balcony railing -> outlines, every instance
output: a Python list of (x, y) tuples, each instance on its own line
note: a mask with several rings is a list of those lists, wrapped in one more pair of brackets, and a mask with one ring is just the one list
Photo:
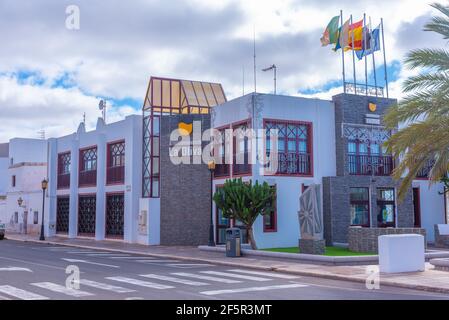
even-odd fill
[(311, 174), (311, 163), (310, 154), (302, 153), (278, 153), (278, 165), (277, 174)]
[(95, 170), (91, 170), (87, 171), (80, 171), (79, 174), (79, 186), (94, 186), (96, 185), (97, 171)]
[[(238, 155), (240, 156), (234, 155), (233, 170), (233, 175), (238, 175), (251, 173), (251, 164), (249, 164), (249, 154), (250, 153), (246, 152), (245, 153)], [(242, 163), (236, 163), (238, 162), (244, 162)]]
[(392, 156), (384, 156), (362, 155), (348, 155), (348, 171), (350, 175), (366, 175), (383, 176), (387, 176), (391, 175), (394, 168), (394, 162)]
[(214, 172), (214, 176), (216, 177), (220, 177), (229, 176), (230, 172), (229, 171), (230, 165), (228, 164), (216, 164), (216, 166)]
[(115, 184), (124, 183), (125, 167), (123, 166), (117, 166), (113, 167), (108, 167), (107, 170), (107, 179), (106, 177), (107, 184)]
[(57, 188), (60, 189), (69, 188), (70, 186), (70, 173), (66, 173), (68, 174), (58, 174), (57, 181)]

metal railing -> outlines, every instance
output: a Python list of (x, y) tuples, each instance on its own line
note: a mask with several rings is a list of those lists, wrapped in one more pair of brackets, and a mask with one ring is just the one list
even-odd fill
[(97, 170), (90, 170), (88, 171), (80, 171), (79, 174), (79, 186), (96, 186)]
[(124, 183), (125, 169), (125, 167), (123, 166), (115, 166), (113, 167), (108, 167), (107, 170), (106, 175), (107, 173), (106, 180), (107, 184)]
[(350, 175), (368, 175), (383, 176), (387, 176), (391, 175), (394, 168), (394, 162), (392, 156), (384, 156), (362, 155), (348, 155), (348, 171)]
[(58, 174), (57, 181), (57, 187), (58, 189), (69, 188), (70, 186), (70, 173), (66, 173), (68, 174)]
[(345, 91), (346, 93), (350, 93), (358, 95), (364, 95), (380, 97), (384, 97), (384, 88), (382, 87), (363, 84), (356, 84), (349, 82), (345, 82)]
[(311, 159), (310, 154), (302, 153), (278, 153), (278, 165), (277, 174), (311, 174)]

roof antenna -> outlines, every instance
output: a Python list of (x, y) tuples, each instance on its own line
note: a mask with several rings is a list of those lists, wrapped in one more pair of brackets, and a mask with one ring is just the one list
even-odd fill
[(83, 116), (83, 122), (85, 126), (86, 123), (86, 114), (84, 111)]
[(257, 90), (256, 75), (256, 39), (255, 28), (255, 24), (253, 27), (253, 55), (254, 73), (254, 91), (256, 94)]
[(242, 69), (242, 96), (246, 95), (245, 94), (245, 68), (243, 64)]

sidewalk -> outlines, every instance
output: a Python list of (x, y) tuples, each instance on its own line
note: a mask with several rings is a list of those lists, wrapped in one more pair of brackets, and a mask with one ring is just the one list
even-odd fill
[[(135, 244), (130, 244), (117, 241), (96, 241), (88, 239), (70, 239), (63, 237), (52, 237), (40, 242), (37, 237), (18, 234), (8, 234), (7, 239), (12, 240), (69, 246), (90, 249), (94, 249), (152, 256), (162, 258), (170, 258), (237, 267), (243, 267), (261, 270), (267, 270), (295, 274), (299, 275), (365, 283), (368, 276), (366, 272), (366, 266), (340, 266), (316, 264), (292, 261), (291, 259), (276, 259), (261, 257), (226, 258), (222, 252), (200, 251), (197, 247), (165, 246), (147, 246)], [(426, 271), (396, 274), (380, 274), (380, 285), (422, 290), (449, 294), (449, 272), (434, 270), (430, 264), (426, 263)]]

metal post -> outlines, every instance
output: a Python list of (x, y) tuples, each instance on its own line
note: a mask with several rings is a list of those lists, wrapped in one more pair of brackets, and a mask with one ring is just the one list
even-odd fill
[(276, 95), (276, 77), (277, 69), (276, 65), (273, 65), (274, 69), (274, 95)]
[(386, 56), (385, 49), (384, 32), (383, 18), (381, 18), (381, 22), (382, 38), (382, 45), (384, 61), (385, 82), (386, 88), (386, 93), (388, 99), (389, 97), (388, 82), (387, 71)]
[(210, 180), (211, 178), (210, 187), (211, 194), (210, 209), (210, 213), (211, 211), (210, 218), (209, 237), (209, 241), (208, 246), (212, 246), (211, 247), (215, 246), (214, 233), (213, 214), (213, 207), (212, 203), (213, 199), (213, 170), (214, 169), (210, 168)]
[[(345, 71), (344, 56), (344, 49), (345, 48), (341, 47), (342, 55), (342, 67), (343, 85), (344, 93), (346, 93), (345, 75)], [(340, 11), (341, 29), (342, 31), (343, 29), (343, 23), (344, 25), (343, 18), (343, 14), (341, 9)], [(339, 40), (338, 40), (339, 42), (341, 38), (341, 34), (339, 34)]]
[[(355, 50), (354, 43), (355, 33), (353, 28), (352, 31), (352, 53), (353, 67), (353, 71), (354, 89), (354, 93), (357, 94), (356, 79), (355, 59)], [(350, 22), (351, 26), (353, 25), (353, 21), (352, 14), (350, 16)]]
[[(372, 50), (372, 55), (373, 69), (374, 77), (375, 89), (376, 97), (378, 96), (377, 89), (377, 79), (376, 72), (375, 57), (374, 50)], [(374, 49), (373, 44), (372, 29), (371, 20), (371, 16), (369, 19), (371, 39), (370, 40), (370, 48)]]
[(41, 232), (39, 240), (41, 241), (45, 241), (44, 230), (44, 217), (45, 199), (45, 190), (46, 189), (42, 188), (42, 207), (42, 215), (41, 228)]
[(367, 57), (366, 53), (367, 47), (367, 40), (368, 32), (366, 24), (366, 15), (365, 12), (363, 17), (364, 23), (364, 33), (365, 31), (364, 38), (364, 53), (365, 71), (365, 94), (368, 95), (368, 84), (367, 65)]

